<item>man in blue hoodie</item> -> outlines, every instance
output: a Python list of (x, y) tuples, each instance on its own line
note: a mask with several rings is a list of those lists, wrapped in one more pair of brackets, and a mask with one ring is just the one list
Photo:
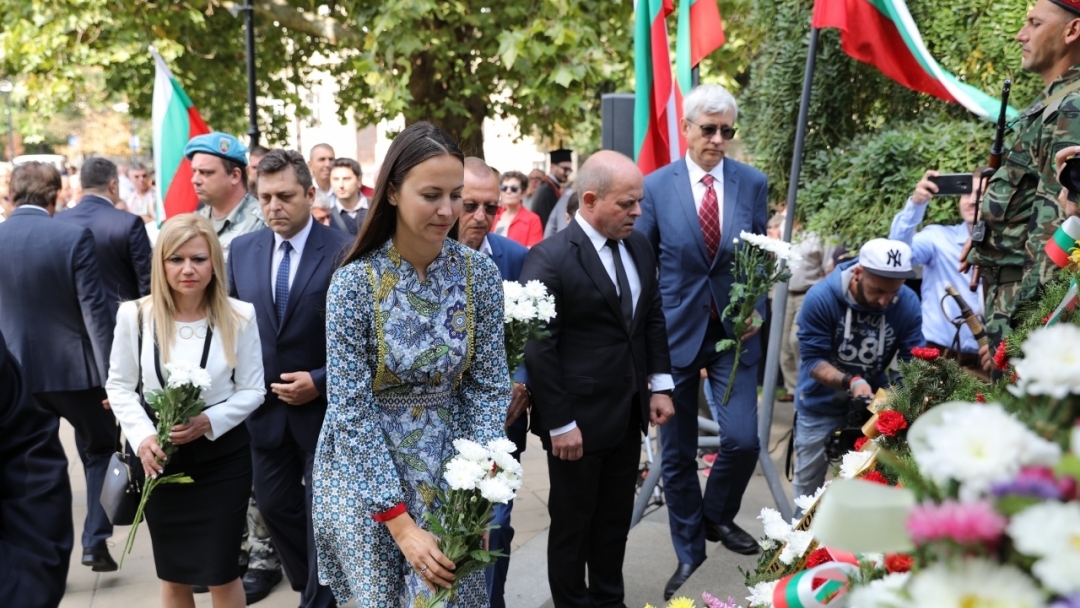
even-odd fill
[(795, 437), (796, 469), (793, 483), (795, 496), (811, 495), (823, 484), (828, 464), (824, 451), (825, 439), (832, 430), (844, 424), (847, 398), (872, 396), (878, 389), (889, 384), (886, 370), (895, 355), (904, 360), (911, 358), (911, 348), (923, 345), (921, 307), (916, 295), (903, 281), (915, 276), (911, 266), (912, 251), (905, 242), (879, 238), (867, 242), (861, 249), (858, 258), (843, 264), (807, 292), (798, 320), (798, 336), (801, 363), (797, 388)]

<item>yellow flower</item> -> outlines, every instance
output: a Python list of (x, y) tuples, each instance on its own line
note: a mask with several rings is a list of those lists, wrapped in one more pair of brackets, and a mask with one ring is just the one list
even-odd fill
[(685, 597), (678, 597), (673, 599), (672, 599), (666, 608), (696, 608), (696, 604), (692, 599)]
[(1080, 265), (1080, 247), (1075, 246), (1069, 250), (1069, 259), (1073, 264)]

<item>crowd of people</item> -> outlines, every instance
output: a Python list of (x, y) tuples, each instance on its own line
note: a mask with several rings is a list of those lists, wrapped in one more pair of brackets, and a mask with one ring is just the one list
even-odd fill
[[(644, 434), (659, 426), (663, 488), (677, 565), (663, 592), (670, 598), (706, 560), (709, 541), (742, 555), (760, 552), (756, 536), (734, 523), (759, 456), (757, 387), (769, 307), (760, 301), (742, 336), (724, 314), (735, 282), (731, 266), (740, 232), (779, 236), (783, 212), (770, 215), (765, 175), (727, 154), (739, 113), (734, 97), (719, 85), (700, 85), (683, 102), (687, 155), (645, 177), (625, 155), (603, 150), (575, 164), (571, 150), (553, 150), (547, 172), (499, 171), (477, 157), (465, 157), (452, 136), (427, 123), (412, 124), (395, 138), (371, 188), (363, 186), (360, 165), (321, 143), (308, 152), (246, 147), (228, 133), (193, 137), (185, 150), (200, 208), (165, 220), (152, 244), (145, 226), (158, 222), (145, 167), (132, 163), (125, 172), (104, 158), (87, 159), (73, 184), (50, 164), (28, 163), (4, 168), (0, 255), (10, 263), (0, 277), (0, 418), (5, 486), (28, 488), (0, 512), (16, 555), (4, 563), (22, 574), (0, 583), (4, 606), (54, 606), (62, 598), (72, 544), (71, 491), (57, 431), (60, 416), (72, 424), (88, 487), (81, 564), (101, 573), (117, 569), (106, 543), (114, 531), (98, 499), (120, 428), (149, 477), (182, 470), (195, 480), (155, 491), (146, 510), (163, 605), (191, 606), (193, 593), (208, 589), (216, 607), (254, 604), (286, 576), (306, 607), (333, 606), (354, 597), (360, 606), (425, 606), (428, 592), (458, 583), (451, 607), (502, 606), (509, 557), (460, 581), (426, 525), (455, 439), (509, 438), (523, 452), (531, 430), (547, 454), (549, 493), (548, 579), (555, 607), (623, 606), (623, 564)], [(1022, 68), (1040, 75), (1048, 87), (1016, 127), (1018, 135), (1000, 171), (955, 167), (972, 176), (958, 203), (959, 224), (920, 226), (940, 189), (937, 170), (928, 170), (897, 208), (889, 233), (860, 244), (832, 245), (828, 235), (796, 230), (793, 239), (802, 261), (790, 280), (780, 357), (787, 399), (794, 401), (795, 494), (812, 495), (827, 476), (826, 438), (843, 425), (849, 405), (899, 381), (895, 361), (909, 358), (913, 347), (931, 345), (978, 377), (993, 378), (989, 349), (1006, 334), (1018, 308), (1050, 278), (1042, 245), (1051, 228), (1078, 208), (1053, 171), (1079, 150), (1080, 41), (1056, 45), (1034, 25), (1064, 31), (1080, 17), (1080, 5), (1039, 0), (1017, 38), (1025, 49)], [(170, 430), (175, 455), (164, 453), (142, 395), (165, 384), (162, 369), (170, 360), (199, 364), (212, 378), (204, 412)], [(548, 336), (528, 344), (523, 369), (508, 370), (503, 344), (502, 281), (540, 281), (557, 302)], [(698, 447), (699, 393), (704, 395), (723, 438), (706, 460)], [(513, 502), (496, 507), (488, 546), (510, 553)], [(988, 340), (980, 340), (967, 321), (986, 312)], [(745, 341), (738, 370), (734, 350), (716, 351), (722, 339)], [(968, 262), (982, 268), (982, 284), (974, 280)]]

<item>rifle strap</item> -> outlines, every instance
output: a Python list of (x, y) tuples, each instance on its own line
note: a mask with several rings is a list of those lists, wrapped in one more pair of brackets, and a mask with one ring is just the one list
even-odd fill
[(1041, 103), (1043, 107), (1041, 117), (1043, 124), (1053, 114), (1057, 112), (1061, 104), (1068, 95), (1080, 89), (1080, 78), (1050, 96)]

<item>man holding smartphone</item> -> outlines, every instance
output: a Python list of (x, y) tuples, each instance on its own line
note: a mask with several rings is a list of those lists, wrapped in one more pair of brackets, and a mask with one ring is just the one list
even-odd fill
[[(982, 172), (979, 168), (970, 174), (943, 176), (933, 170), (926, 171), (902, 210), (893, 217), (889, 238), (907, 243), (912, 248), (912, 264), (923, 266), (921, 294), (922, 332), (928, 346), (939, 348), (946, 357), (957, 359), (961, 366), (982, 378), (988, 379), (979, 360), (979, 346), (970, 329), (962, 322), (959, 306), (952, 297), (947, 297), (946, 286), (952, 284), (976, 316), (983, 313), (983, 295), (981, 285), (975, 293), (970, 290), (970, 277), (958, 270), (956, 262), (970, 235), (976, 208), (976, 188), (972, 187)], [(929, 201), (936, 196), (947, 196), (959, 192), (959, 211), (962, 221), (954, 225), (931, 224), (916, 232), (917, 227), (923, 222)]]

